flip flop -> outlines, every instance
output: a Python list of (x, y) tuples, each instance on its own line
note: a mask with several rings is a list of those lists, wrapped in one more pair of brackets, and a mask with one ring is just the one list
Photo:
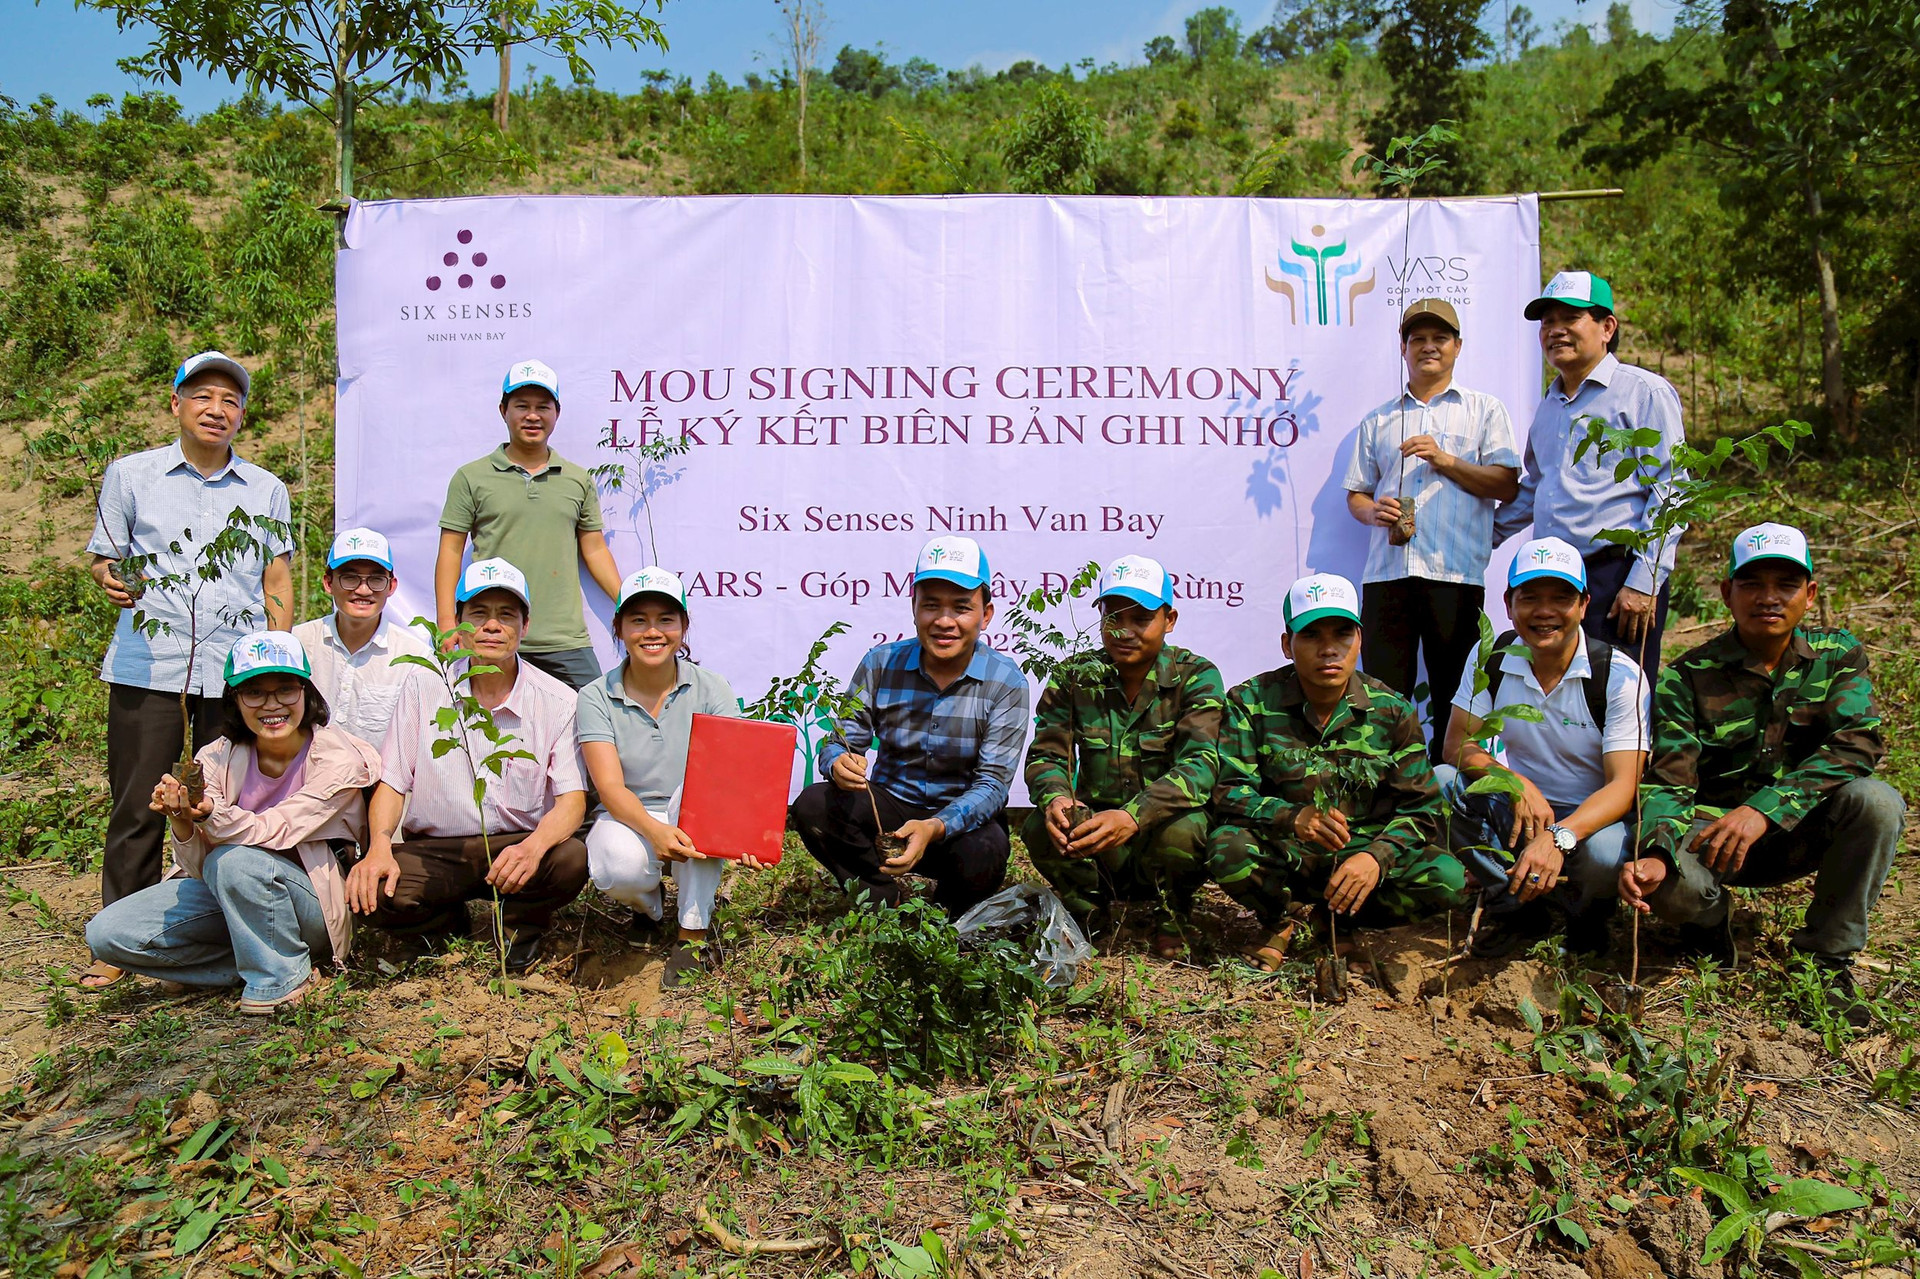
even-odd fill
[(1265, 973), (1277, 971), (1285, 961), (1285, 954), (1296, 928), (1296, 921), (1289, 921), (1271, 933), (1257, 946), (1249, 947), (1242, 952), (1242, 956)]
[(83, 990), (98, 991), (109, 988), (125, 978), (126, 970), (102, 961), (95, 961), (78, 979), (77, 983)]
[(318, 972), (312, 972), (305, 982), (288, 993), (273, 1000), (257, 1000), (243, 997), (238, 1004), (238, 1012), (244, 1015), (257, 1016), (268, 1016), (285, 1009), (297, 1008), (317, 986), (319, 979)]

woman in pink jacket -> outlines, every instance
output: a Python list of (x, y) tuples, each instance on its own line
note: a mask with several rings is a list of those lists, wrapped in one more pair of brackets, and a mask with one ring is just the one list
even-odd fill
[(358, 842), (364, 823), (363, 789), (378, 778), (379, 754), (370, 744), (328, 724), (328, 708), (310, 680), (310, 665), (300, 642), (288, 632), (264, 631), (245, 636), (234, 646), (225, 670), (225, 733), (196, 755), (206, 781), (203, 801), (190, 805), (186, 788), (170, 774), (155, 787), (150, 807), (167, 815), (175, 867), (174, 876), (103, 908), (86, 927), (87, 942), (97, 960), (180, 987), (242, 987), (241, 1013), (266, 1014), (301, 1003), (325, 966), (345, 960), (351, 935), (335, 842)]

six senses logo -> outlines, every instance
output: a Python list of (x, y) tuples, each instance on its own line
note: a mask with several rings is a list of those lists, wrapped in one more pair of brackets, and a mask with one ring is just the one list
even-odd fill
[(511, 325), (498, 322), (533, 318), (534, 303), (509, 291), (510, 279), (500, 263), (493, 260), (487, 250), (477, 246), (474, 230), (463, 228), (452, 234), (452, 247), (442, 247), (429, 264), (420, 282), (425, 291), (417, 302), (401, 304), (401, 320), (427, 326), (426, 341), (501, 341), (510, 336)]
[(1442, 297), (1457, 307), (1468, 306), (1471, 274), (1466, 256), (1384, 254), (1385, 278), (1351, 247), (1343, 232), (1337, 243), (1325, 225), (1311, 226), (1307, 244), (1294, 237), (1276, 255), (1276, 263), (1263, 269), (1265, 287), (1287, 299), (1289, 323), (1316, 326), (1350, 326), (1356, 323), (1365, 296), (1378, 294), (1386, 305), (1396, 310), (1421, 297)]

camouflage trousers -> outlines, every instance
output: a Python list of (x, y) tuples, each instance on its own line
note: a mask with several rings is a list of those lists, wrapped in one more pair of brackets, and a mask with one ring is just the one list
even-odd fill
[(1126, 843), (1090, 858), (1066, 858), (1057, 852), (1047, 832), (1044, 811), (1036, 808), (1021, 828), (1021, 836), (1034, 867), (1047, 879), (1072, 914), (1081, 919), (1116, 902), (1153, 902), (1156, 922), (1169, 928), (1190, 911), (1194, 893), (1205, 880), (1208, 821), (1205, 811), (1192, 811), (1139, 832)]
[[(1237, 825), (1215, 827), (1208, 842), (1208, 872), (1239, 903), (1255, 913), (1265, 926), (1277, 927), (1295, 900), (1322, 901), (1333, 870), (1348, 854), (1335, 854), (1320, 846), (1285, 837), (1272, 837)], [(1370, 926), (1389, 925), (1413, 920), (1466, 904), (1466, 871), (1456, 857), (1430, 847), (1394, 869), (1375, 887), (1358, 914)]]

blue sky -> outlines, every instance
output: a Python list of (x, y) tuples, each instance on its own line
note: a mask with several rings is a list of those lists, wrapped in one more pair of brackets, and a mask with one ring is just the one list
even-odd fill
[[(829, 25), (822, 44), (826, 63), (842, 45), (884, 46), (892, 61), (918, 55), (948, 69), (978, 64), (992, 72), (1027, 57), (1055, 67), (1090, 56), (1101, 62), (1138, 62), (1145, 42), (1157, 34), (1180, 36), (1185, 18), (1209, 0), (974, 0), (969, 4), (912, 0), (826, 0)], [(136, 32), (119, 33), (112, 18), (92, 10), (77, 10), (70, 0), (0, 0), (0, 92), (23, 104), (48, 93), (63, 105), (78, 108), (95, 92), (121, 93), (141, 86), (114, 65), (145, 47)], [(592, 58), (602, 88), (632, 92), (643, 69), (663, 68), (701, 82), (713, 70), (736, 82), (751, 70), (765, 72), (779, 64), (775, 33), (780, 16), (773, 0), (670, 0), (660, 17), (672, 47), (668, 54), (602, 53)], [(1550, 33), (1560, 23), (1601, 24), (1608, 0), (1529, 0), (1539, 26)], [(191, 78), (174, 92), (190, 112), (203, 112), (238, 94), (225, 80)], [(1670, 29), (1677, 0), (1631, 0), (1637, 27), (1663, 33)], [(1234, 3), (1246, 32), (1264, 24), (1272, 10), (1269, 3)], [(490, 60), (483, 59), (473, 75), (474, 87), (491, 90), (495, 77)], [(536, 58), (537, 71), (565, 78), (564, 63)], [(1493, 0), (1488, 12), (1497, 22), (1505, 0)]]

